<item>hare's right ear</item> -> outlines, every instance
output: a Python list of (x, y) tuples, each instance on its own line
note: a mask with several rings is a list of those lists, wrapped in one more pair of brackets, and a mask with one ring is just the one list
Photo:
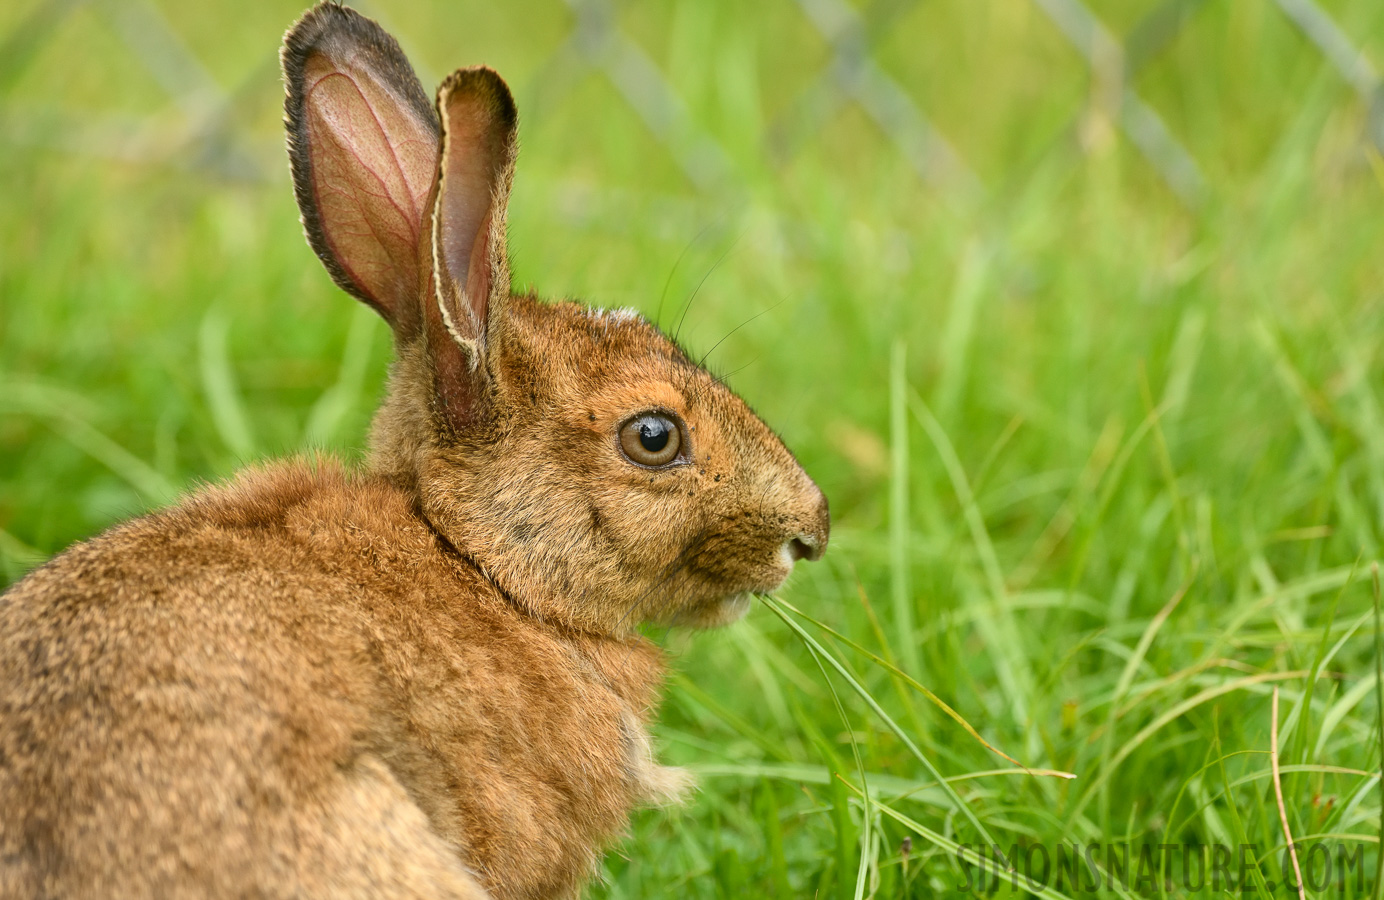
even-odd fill
[(286, 126), (295, 193), (308, 241), (338, 286), (377, 309), (400, 338), (409, 338), (421, 328), (419, 298), (427, 292), (431, 271), (428, 229), (430, 195), (438, 167), (439, 127), (434, 109), (397, 42), (374, 22), (345, 7), (325, 1), (308, 12), (287, 33), (281, 55), (286, 88)]
[(511, 286), (505, 242), (506, 212), (517, 147), (517, 113), (511, 93), (500, 75), (483, 65), (456, 70), (440, 85), (436, 102), (442, 136), (431, 228), (431, 249), (436, 303), (428, 305), (425, 318), (439, 398), (447, 420), (455, 431), (463, 431), (490, 413), (487, 402), (503, 392), (497, 359), (501, 355)]

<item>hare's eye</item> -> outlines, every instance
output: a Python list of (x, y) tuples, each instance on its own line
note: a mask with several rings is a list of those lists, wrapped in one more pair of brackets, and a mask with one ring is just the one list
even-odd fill
[(680, 431), (676, 422), (666, 415), (651, 413), (638, 416), (622, 425), (619, 432), (619, 444), (623, 453), (630, 461), (642, 466), (659, 467), (669, 464), (678, 458), (682, 443)]

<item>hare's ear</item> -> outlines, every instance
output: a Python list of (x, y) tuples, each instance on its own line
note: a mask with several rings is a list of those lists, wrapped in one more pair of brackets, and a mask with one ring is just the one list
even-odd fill
[(395, 40), (374, 22), (345, 7), (325, 1), (308, 12), (286, 35), (281, 57), (286, 87), (286, 126), (295, 193), (309, 243), (339, 286), (378, 310), (401, 338), (414, 334), (420, 325), (418, 299), (427, 289), (428, 268), (427, 212), (437, 167), (438, 125), (424, 90)]
[(481, 407), (487, 397), (494, 398), (499, 370), (496, 360), (502, 344), (510, 282), (505, 242), (506, 211), (516, 152), (517, 111), (509, 89), (497, 73), (483, 66), (454, 71), (440, 86), (436, 103), (442, 136), (431, 231), (435, 300), (426, 313), (440, 399), (453, 426), (459, 430), (486, 413)]

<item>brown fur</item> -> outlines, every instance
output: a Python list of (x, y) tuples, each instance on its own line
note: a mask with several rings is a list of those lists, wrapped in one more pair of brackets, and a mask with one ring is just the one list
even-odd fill
[[(507, 88), (488, 70), (462, 70), (446, 80), (432, 121), (397, 46), (372, 23), (340, 7), (319, 5), (290, 32), (285, 53), (291, 154), (308, 237), (338, 283), (382, 312), (395, 328), (398, 352), (388, 399), (376, 417), (367, 471), (351, 473), (329, 459), (270, 464), (67, 550), (0, 598), (0, 897), (557, 897), (573, 895), (634, 806), (676, 798), (686, 778), (652, 762), (646, 728), (661, 682), (661, 653), (633, 630), (643, 620), (707, 627), (737, 619), (752, 592), (776, 588), (799, 556), (818, 557), (827, 542), (827, 502), (777, 438), (743, 403), (640, 317), (510, 294), (503, 245), (504, 206), (513, 159), (514, 115)], [(651, 410), (677, 418), (685, 430), (685, 458), (657, 470), (634, 465), (618, 450), (620, 424)], [(388, 204), (361, 186), (388, 182), (402, 191)], [(424, 192), (421, 165), (442, 171)], [(343, 110), (332, 96), (372, 98)], [(330, 137), (343, 115), (354, 125)], [(312, 93), (325, 77), (335, 93)]]

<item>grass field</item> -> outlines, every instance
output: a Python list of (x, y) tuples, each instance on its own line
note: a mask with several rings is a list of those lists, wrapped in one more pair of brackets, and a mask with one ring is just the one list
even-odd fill
[[(1181, 34), (1141, 56), (1131, 82), (1201, 167), (1201, 199), (1181, 200), (1113, 124), (1119, 57), (1092, 73), (1035, 4), (941, 0), (893, 10), (872, 54), (949, 139), (972, 173), (930, 184), (858, 103), (826, 108), (813, 127), (801, 98), (831, 62), (831, 47), (793, 2), (628, 4), (616, 21), (663, 73), (687, 108), (674, 147), (715, 141), (719, 169), (699, 185), (606, 77), (558, 53), (574, 22), (565, 5), (528, 0), (508, 5), (390, 3), (387, 17), (430, 82), (456, 64), (488, 61), (510, 77), (521, 107), (523, 145), (510, 221), (516, 283), (605, 305), (632, 305), (672, 327), (781, 432), (833, 504), (831, 551), (740, 624), (713, 634), (655, 633), (675, 662), (657, 735), (664, 759), (696, 770), (702, 789), (685, 808), (638, 813), (630, 837), (609, 854), (593, 897), (942, 896), (1012, 890), (959, 864), (957, 842), (1038, 860), (1061, 846), (1200, 847), (1255, 845), (1239, 891), (1283, 897), (1285, 821), (1303, 860), (1354, 869), (1313, 896), (1378, 897), (1381, 718), (1370, 570), (1384, 543), (1384, 164), (1368, 138), (1368, 107), (1273, 3), (1185, 3)], [(76, 540), (256, 459), (320, 447), (357, 459), (391, 350), (385, 325), (331, 286), (301, 236), (276, 131), (281, 99), (272, 51), (299, 8), (290, 0), (84, 4), (46, 32), (38, 0), (17, 0), (0, 10), (0, 243), (0, 584)], [(135, 53), (151, 8), (230, 95), (222, 117), (194, 82), (170, 99), (157, 80), (158, 47)], [(1369, 0), (1334, 0), (1325, 8), (1370, 58), (1384, 65), (1384, 6)], [(1113, 32), (1143, 34), (1159, 2), (1092, 3)], [(1139, 880), (1137, 867), (1108, 896), (1213, 896), (1217, 891)], [(1014, 895), (1085, 896), (1055, 871)]]

